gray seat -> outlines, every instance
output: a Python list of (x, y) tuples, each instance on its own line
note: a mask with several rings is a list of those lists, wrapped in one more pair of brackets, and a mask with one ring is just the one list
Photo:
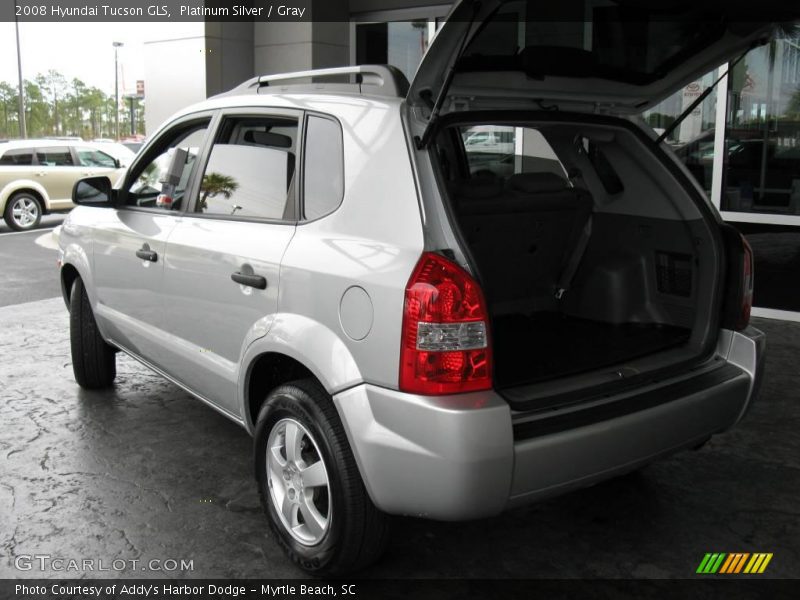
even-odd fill
[(504, 186), (472, 180), (458, 183), (452, 186), (461, 227), (478, 266), (489, 301), (493, 306), (525, 304), (533, 310), (550, 309), (554, 304), (553, 297), (564, 269), (580, 239), (582, 230), (591, 216), (593, 203), (589, 192), (571, 187), (566, 180), (553, 173), (524, 173), (511, 176)]

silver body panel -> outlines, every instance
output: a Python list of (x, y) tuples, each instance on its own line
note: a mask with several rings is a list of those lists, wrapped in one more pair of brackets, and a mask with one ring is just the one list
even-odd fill
[[(61, 260), (81, 275), (104, 338), (179, 384), (251, 432), (253, 428), (248, 395), (249, 367), (268, 352), (296, 359), (317, 378), (334, 399), (369, 494), (378, 507), (388, 512), (451, 520), (475, 518), (498, 513), (503, 509), (603, 479), (699, 441), (736, 423), (755, 394), (763, 356), (763, 338), (756, 332), (720, 332), (717, 359), (742, 369), (736, 384), (697, 390), (650, 409), (588, 425), (516, 442), (513, 431), (518, 417), (495, 391), (434, 398), (397, 392), (404, 293), (410, 275), (423, 249), (432, 249), (431, 223), (461, 256), (444, 214), (425, 215), (419, 198), (433, 186), (403, 124), (404, 101), (344, 94), (284, 94), (216, 98), (176, 116), (240, 107), (312, 110), (330, 115), (341, 122), (344, 146), (345, 196), (339, 209), (318, 220), (290, 225), (226, 220), (130, 209), (77, 207), (65, 222), (59, 239)], [(269, 281), (265, 290), (245, 291), (229, 277), (246, 262)], [(145, 242), (160, 255), (158, 261), (145, 266), (134, 254)]]

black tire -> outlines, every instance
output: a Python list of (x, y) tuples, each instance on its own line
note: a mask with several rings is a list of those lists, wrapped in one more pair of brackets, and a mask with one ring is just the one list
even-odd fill
[(104, 341), (98, 329), (84, 285), (79, 277), (75, 279), (70, 297), (70, 330), (71, 352), (74, 376), (76, 381), (83, 389), (101, 389), (111, 386), (116, 376), (116, 370), (115, 349)]
[[(259, 413), (255, 431), (255, 470), (261, 501), (276, 539), (292, 561), (306, 572), (319, 575), (342, 575), (362, 569), (377, 560), (385, 548), (388, 537), (389, 518), (373, 505), (364, 486), (338, 414), (330, 397), (315, 380), (299, 380), (279, 387), (270, 393)], [(313, 439), (303, 438), (303, 443), (309, 446), (313, 445), (314, 461), (318, 452), (327, 472), (329, 494), (324, 492), (329, 522), (327, 529), (313, 545), (302, 543), (291, 534), (283, 523), (271, 496), (267, 463), (268, 442), (271, 431), (290, 421), (299, 422)]]
[[(15, 231), (26, 231), (31, 230), (38, 226), (41, 220), (42, 214), (42, 205), (40, 199), (31, 193), (25, 192), (18, 192), (10, 197), (7, 201), (3, 216), (8, 226)], [(15, 209), (23, 212), (15, 216)]]

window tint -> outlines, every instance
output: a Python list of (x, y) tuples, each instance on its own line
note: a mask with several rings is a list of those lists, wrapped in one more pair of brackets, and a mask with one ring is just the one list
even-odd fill
[(293, 219), (293, 203), (289, 202), (295, 168), (295, 153), (297, 120), (266, 118), (245, 118), (241, 119), (229, 119), (222, 124), (220, 137), (213, 147), (201, 183), (199, 197), (195, 207), (195, 212), (214, 215), (274, 219)]
[(31, 165), (33, 162), (33, 150), (29, 148), (20, 148), (18, 149), (12, 149), (5, 152), (0, 159), (0, 165)]
[(91, 166), (109, 168), (116, 168), (116, 163), (113, 157), (101, 151), (95, 149), (83, 147), (76, 148), (80, 163), (83, 166)]
[(199, 150), (202, 145), (209, 122), (208, 118), (201, 121), (182, 125), (163, 135), (156, 144), (156, 154), (143, 168), (139, 169), (128, 191), (127, 203), (131, 205), (168, 210), (179, 209), (183, 202), (183, 196), (190, 180)]
[(36, 150), (36, 155), (38, 164), (48, 166), (74, 166), (72, 155), (68, 147), (52, 147), (50, 148), (40, 148)]
[(341, 202), (344, 190), (342, 134), (338, 123), (333, 120), (314, 116), (309, 116), (307, 124), (305, 152), (304, 189), (304, 211), (306, 219), (314, 219), (330, 213), (338, 207)]

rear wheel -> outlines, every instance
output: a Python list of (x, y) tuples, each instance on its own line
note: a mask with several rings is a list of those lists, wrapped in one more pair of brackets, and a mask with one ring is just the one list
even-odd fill
[(373, 505), (363, 484), (337, 412), (330, 397), (314, 380), (302, 380), (276, 388), (268, 397), (258, 416), (255, 435), (255, 467), (261, 501), (277, 540), (292, 561), (306, 571), (319, 574), (342, 574), (360, 569), (377, 560), (383, 551), (388, 535), (388, 517)]
[(10, 228), (19, 231), (25, 231), (35, 228), (41, 220), (42, 212), (41, 204), (38, 198), (32, 194), (27, 192), (19, 192), (11, 197), (8, 201), (3, 215), (6, 222)]
[(84, 285), (79, 277), (75, 279), (70, 298), (70, 330), (71, 352), (75, 381), (84, 389), (99, 389), (111, 386), (116, 376), (115, 349), (106, 343), (99, 332)]

